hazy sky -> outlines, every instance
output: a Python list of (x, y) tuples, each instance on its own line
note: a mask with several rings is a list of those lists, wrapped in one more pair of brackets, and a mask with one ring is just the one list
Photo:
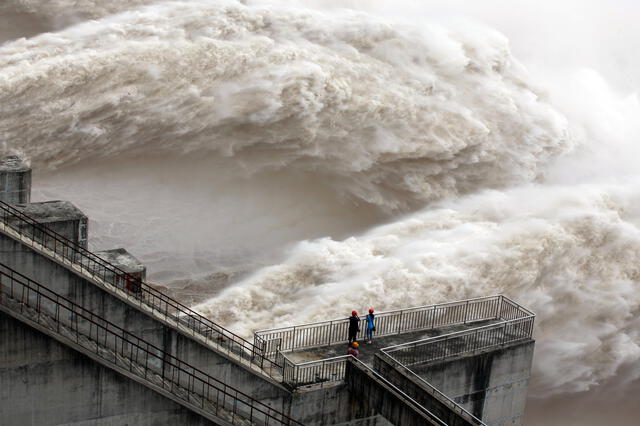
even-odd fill
[(640, 18), (640, 2), (632, 0), (563, 0), (559, 1), (501, 0), (470, 1), (466, 0), (401, 0), (397, 1), (375, 0), (308, 0), (290, 2), (322, 8), (329, 6), (351, 8), (381, 13), (410, 21), (431, 20), (440, 21), (444, 18), (472, 17), (482, 21), (504, 33), (510, 40), (515, 55), (530, 67), (545, 67), (559, 69), (570, 67), (591, 67), (603, 74), (610, 82), (623, 91), (636, 90), (640, 87), (640, 60), (636, 54), (640, 49), (640, 28), (637, 24)]

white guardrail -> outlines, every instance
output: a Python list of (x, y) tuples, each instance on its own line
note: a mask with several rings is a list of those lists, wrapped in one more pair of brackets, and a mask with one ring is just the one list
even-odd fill
[[(376, 314), (376, 337), (380, 337), (397, 334), (489, 320), (510, 320), (534, 315), (503, 295), (499, 295), (446, 303), (384, 312)], [(254, 335), (254, 342), (255, 346), (262, 349), (264, 355), (273, 356), (279, 351), (284, 353), (296, 350), (331, 345), (348, 341), (348, 317), (326, 321), (258, 331)], [(364, 339), (366, 325), (362, 324), (358, 339)]]

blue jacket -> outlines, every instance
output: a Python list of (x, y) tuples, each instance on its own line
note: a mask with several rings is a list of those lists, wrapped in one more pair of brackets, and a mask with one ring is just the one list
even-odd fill
[(375, 315), (372, 313), (371, 313), (366, 316), (367, 326), (368, 329), (373, 329), (375, 326), (374, 319), (375, 321)]

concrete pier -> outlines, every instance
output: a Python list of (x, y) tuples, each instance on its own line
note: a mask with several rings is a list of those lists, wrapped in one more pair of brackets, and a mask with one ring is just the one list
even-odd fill
[(11, 155), (0, 158), (0, 201), (10, 204), (29, 203), (31, 198), (31, 177), (32, 173), (31, 169), (24, 160), (17, 156)]
[(113, 249), (94, 252), (96, 255), (119, 269), (119, 274), (109, 272), (106, 278), (123, 283), (123, 287), (128, 290), (136, 293), (140, 291), (140, 283), (146, 280), (146, 274), (147, 268), (136, 258), (123, 248)]
[[(50, 201), (13, 205), (16, 209), (56, 233), (73, 242), (83, 248), (87, 248), (88, 236), (88, 218), (84, 213), (71, 203), (67, 201), (55, 200), (57, 201)], [(25, 231), (30, 232), (36, 232), (30, 225), (22, 224), (18, 217), (13, 220), (16, 227), (24, 227)]]
[(534, 349), (534, 341), (527, 341), (471, 356), (459, 357), (454, 359), (414, 366), (411, 368), (414, 372), (489, 425), (523, 425), (527, 391)]

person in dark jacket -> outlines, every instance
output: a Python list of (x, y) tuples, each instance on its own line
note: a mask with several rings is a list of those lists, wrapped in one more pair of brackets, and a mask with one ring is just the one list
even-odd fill
[(367, 342), (368, 344), (372, 343), (373, 335), (373, 334), (375, 330), (375, 317), (374, 310), (372, 307), (370, 310), (369, 308), (369, 313), (366, 317), (366, 324), (367, 322), (366, 329), (366, 334)]
[(356, 342), (357, 340), (357, 335), (360, 330), (359, 325), (360, 319), (357, 314), (356, 310), (352, 311), (352, 315), (349, 319), (349, 327), (348, 332), (349, 342), (350, 346), (352, 342)]

